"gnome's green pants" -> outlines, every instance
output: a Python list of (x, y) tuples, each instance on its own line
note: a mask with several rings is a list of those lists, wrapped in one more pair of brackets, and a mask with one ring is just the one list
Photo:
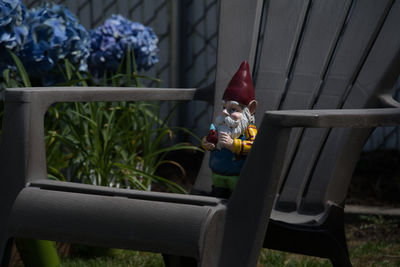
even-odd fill
[(228, 189), (229, 189), (232, 193), (235, 188), (238, 180), (238, 176), (230, 176), (222, 175), (212, 172), (212, 181), (214, 186), (216, 187)]

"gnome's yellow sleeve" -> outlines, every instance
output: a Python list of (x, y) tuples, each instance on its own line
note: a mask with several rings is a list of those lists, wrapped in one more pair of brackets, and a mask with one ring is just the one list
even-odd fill
[(238, 138), (235, 138), (233, 144), (233, 153), (237, 155), (247, 155), (249, 152), (252, 146), (256, 136), (257, 132), (256, 126), (252, 124), (246, 129), (245, 135), (246, 137), (245, 141)]
[(201, 141), (201, 146), (204, 150), (208, 151), (208, 150), (204, 144), (205, 140), (206, 142), (206, 137), (208, 136), (204, 136)]

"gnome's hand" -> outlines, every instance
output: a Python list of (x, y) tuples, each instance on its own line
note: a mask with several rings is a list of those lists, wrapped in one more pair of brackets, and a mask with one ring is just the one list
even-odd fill
[(226, 148), (232, 151), (233, 151), (233, 140), (231, 136), (227, 133), (226, 132), (222, 132), (221, 131), (220, 136), (219, 142)]
[(203, 146), (206, 150), (211, 151), (216, 149), (216, 146), (212, 143), (211, 143), (206, 140), (207, 136), (205, 136), (204, 138), (203, 136), (202, 142)]

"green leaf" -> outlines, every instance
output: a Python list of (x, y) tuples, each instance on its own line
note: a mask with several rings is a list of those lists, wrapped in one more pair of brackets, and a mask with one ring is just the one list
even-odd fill
[(66, 181), (66, 180), (63, 174), (59, 172), (60, 171), (53, 167), (48, 167), (48, 178), (52, 179), (53, 180), (57, 180)]
[(144, 191), (147, 191), (147, 187), (133, 175), (128, 175), (127, 177), (129, 178), (131, 182), (135, 185), (137, 189)]
[(157, 150), (145, 156), (145, 158), (153, 157), (163, 153), (175, 151), (180, 150), (184, 150), (186, 149), (198, 151), (204, 151), (200, 148), (195, 146), (190, 145), (186, 145), (178, 144), (166, 148), (160, 149)]
[(65, 59), (64, 62), (66, 72), (68, 81), (70, 81), (72, 79), (73, 73), (75, 70), (74, 66), (70, 63), (68, 59)]
[(21, 61), (20, 60), (12, 51), (8, 50), (8, 51), (13, 59), (15, 63), (23, 81), (24, 86), (27, 87), (31, 87), (31, 83), (28, 75)]
[(146, 79), (147, 80), (154, 81), (158, 83), (160, 83), (163, 81), (160, 79), (145, 75), (141, 75), (137, 74), (135, 76), (138, 78)]
[(131, 52), (133, 67), (133, 74), (136, 86), (138, 87), (142, 87), (141, 83), (140, 82), (139, 78), (137, 74), (138, 73), (136, 61), (135, 56), (134, 49), (132, 49)]
[[(126, 54), (126, 73), (128, 86), (132, 84), (132, 75), (131, 77), (132, 71), (132, 59), (130, 51), (131, 49), (131, 47), (128, 43)], [(136, 86), (138, 86), (137, 84), (136, 82)]]
[(179, 185), (167, 179), (153, 174), (149, 174), (145, 172), (129, 166), (123, 164), (115, 163), (115, 167), (116, 166), (122, 169), (126, 169), (140, 176), (142, 176), (164, 185), (166, 186), (175, 192), (177, 192), (187, 194), (187, 191)]
[(76, 71), (76, 74), (79, 79), (79, 81), (83, 84), (81, 85), (87, 87), (88, 85), (87, 80), (89, 80), (89, 78), (83, 78), (83, 77), (79, 71)]
[(182, 178), (186, 176), (186, 172), (185, 170), (182, 166), (182, 165), (175, 161), (169, 160), (164, 160), (157, 162), (157, 164), (155, 166), (156, 170), (160, 165), (166, 164), (169, 164), (174, 166), (177, 167), (180, 171), (182, 175)]
[(72, 110), (71, 113), (75, 114), (76, 116), (84, 119), (89, 122), (90, 122), (91, 125), (96, 128), (98, 127), (98, 124), (93, 119), (88, 116), (76, 111)]
[(3, 71), (3, 77), (6, 83), (7, 87), (11, 87), (9, 86), (10, 84), (10, 71), (11, 70), (7, 69)]

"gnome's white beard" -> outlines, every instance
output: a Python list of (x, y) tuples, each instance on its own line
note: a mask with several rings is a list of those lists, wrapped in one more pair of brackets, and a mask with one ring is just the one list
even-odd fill
[[(218, 133), (223, 132), (228, 133), (233, 139), (238, 137), (245, 133), (246, 130), (249, 125), (250, 121), (254, 123), (254, 117), (250, 112), (247, 107), (245, 107), (242, 112), (242, 117), (241, 119), (236, 121), (234, 120), (229, 116), (220, 116), (216, 117), (215, 121), (215, 125), (218, 132)], [(222, 145), (218, 140), (217, 147), (218, 149), (222, 149)]]

